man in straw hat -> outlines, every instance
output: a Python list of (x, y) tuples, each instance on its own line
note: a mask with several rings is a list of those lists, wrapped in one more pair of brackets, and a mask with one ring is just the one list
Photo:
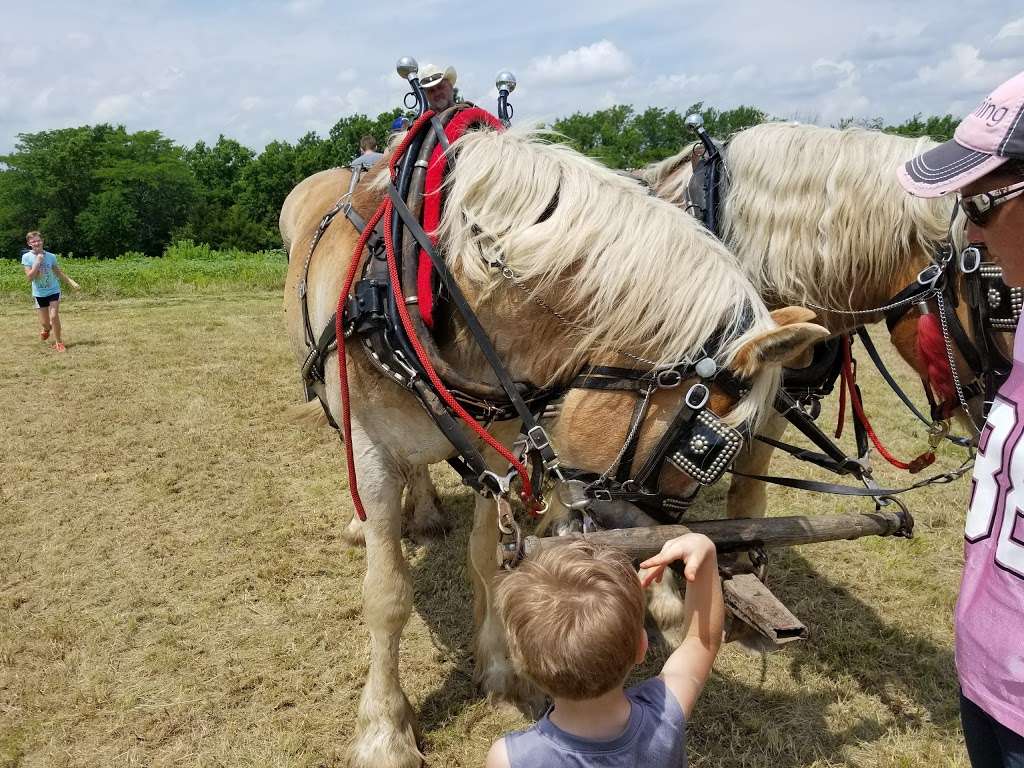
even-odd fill
[(453, 106), (455, 102), (454, 93), (454, 88), (457, 78), (456, 70), (451, 65), (442, 70), (434, 64), (426, 64), (420, 69), (419, 76), (420, 85), (424, 90), (428, 103), (429, 108), (434, 112), (439, 113)]
[[(1024, 407), (1024, 332), (1015, 337), (1013, 369), (993, 404), (980, 439), (965, 530), (965, 564), (955, 617), (956, 663), (959, 678), (961, 718), (968, 752), (974, 768), (997, 766), (1024, 768), (1024, 516)], [(899, 172), (900, 181), (911, 194), (927, 198), (958, 192), (958, 203), (967, 220), (967, 236), (971, 242), (986, 248), (992, 259), (1002, 267), (1005, 281), (1013, 287), (1024, 286), (1024, 71), (999, 87), (956, 127), (955, 138), (909, 161)]]

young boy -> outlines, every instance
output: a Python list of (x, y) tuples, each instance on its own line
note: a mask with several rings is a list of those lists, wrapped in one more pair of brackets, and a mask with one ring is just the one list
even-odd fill
[(55, 255), (43, 249), (43, 239), (38, 231), (27, 232), (26, 241), (31, 250), (22, 256), (22, 263), (27, 277), (31, 282), (33, 296), (41, 325), (40, 338), (44, 341), (48, 339), (52, 331), (55, 341), (53, 349), (58, 352), (66, 352), (62, 339), (62, 328), (59, 314), (60, 288), (60, 278), (77, 291), (81, 287), (60, 269)]
[[(539, 722), (524, 731), (512, 732), (493, 744), (486, 759), (486, 768), (612, 766), (686, 766), (685, 723), (709, 675), (722, 639), (724, 612), (715, 547), (706, 536), (689, 533), (666, 543), (659, 554), (640, 564), (649, 570), (642, 586), (625, 555), (580, 541), (539, 555), (505, 577), (497, 588), (497, 604), (504, 624), (514, 665), (553, 699), (553, 705)], [(660, 675), (625, 691), (622, 686), (630, 670), (644, 659), (648, 646), (644, 623), (643, 587), (661, 578), (667, 565), (680, 560), (685, 563), (686, 592), (685, 603), (686, 634), (683, 642), (666, 662)]]

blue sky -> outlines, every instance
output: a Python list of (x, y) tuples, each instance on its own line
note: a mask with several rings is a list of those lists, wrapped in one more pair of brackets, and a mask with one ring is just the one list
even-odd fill
[(351, 3), (334, 0), (266, 0), (222, 2), (143, 0), (46, 1), (0, 0), (0, 151), (10, 150), (18, 133), (100, 122), (122, 123), (132, 130), (155, 128), (183, 144), (227, 134), (258, 150), (272, 139), (294, 140), (311, 129), (324, 134), (339, 117), (356, 111), (374, 115), (399, 104), (405, 89), (393, 70), (399, 55), (456, 67), (463, 96), (493, 108), (495, 72), (510, 67), (521, 83), (513, 98), (517, 122), (539, 120), (624, 103), (682, 109), (698, 99), (725, 109), (747, 102), (778, 116), (829, 123), (847, 115), (900, 120), (917, 112), (964, 114), (1001, 82), (1024, 68), (1024, 4), (984, 0), (802, 2), (750, 0), (551, 3), (545, 0), (491, 3), (434, 0)]

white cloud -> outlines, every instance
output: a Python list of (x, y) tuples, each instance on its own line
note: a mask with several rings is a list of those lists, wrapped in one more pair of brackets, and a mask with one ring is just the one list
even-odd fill
[(323, 0), (290, 0), (284, 5), (287, 12), (296, 16), (304, 16), (310, 14), (315, 11), (320, 9), (323, 5)]
[(651, 84), (650, 88), (654, 93), (663, 94), (678, 94), (696, 98), (713, 88), (713, 84), (717, 81), (716, 77), (705, 75), (691, 75), (681, 73), (668, 75), (659, 75)]
[(132, 105), (134, 100), (132, 96), (128, 94), (118, 94), (104, 98), (98, 102), (92, 112), (92, 119), (102, 122), (110, 122), (123, 121), (127, 116), (128, 111)]
[(750, 82), (754, 80), (758, 71), (756, 67), (752, 65), (745, 65), (735, 71), (732, 76), (732, 80), (734, 83), (741, 84)]
[(301, 113), (311, 113), (319, 110), (322, 104), (321, 97), (311, 94), (305, 94), (297, 99), (293, 107)]
[(916, 83), (942, 89), (948, 98), (960, 98), (971, 96), (980, 101), (983, 95), (989, 92), (1001, 82), (1020, 70), (1021, 66), (1021, 58), (1013, 59), (986, 60), (977, 47), (964, 43), (955, 43), (950, 48), (950, 55), (944, 58), (937, 64), (918, 68)]
[(81, 50), (85, 50), (92, 47), (94, 41), (91, 35), (78, 31), (74, 31), (68, 33), (65, 37), (66, 45)]
[(591, 45), (573, 49), (556, 57), (548, 56), (533, 59), (528, 66), (528, 74), (536, 83), (567, 84), (587, 84), (605, 80), (617, 80), (633, 72), (633, 65), (628, 55), (609, 40), (604, 39)]
[(1014, 21), (1006, 23), (999, 31), (996, 36), (996, 40), (1000, 39), (1024, 36), (1024, 16)]
[(246, 96), (239, 101), (239, 106), (242, 111), (248, 112), (256, 109), (263, 105), (263, 99), (255, 96)]
[(337, 74), (336, 80), (343, 83), (354, 82), (358, 76), (356, 70), (350, 67), (342, 70)]

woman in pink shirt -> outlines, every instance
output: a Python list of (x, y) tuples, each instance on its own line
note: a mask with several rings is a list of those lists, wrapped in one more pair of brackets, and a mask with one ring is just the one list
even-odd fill
[[(1024, 768), (1024, 438), (1024, 333), (1016, 334), (1013, 366), (1009, 377), (996, 396), (980, 437), (965, 528), (965, 566), (955, 616), (957, 670), (961, 692), (961, 716), (968, 753), (974, 767)], [(899, 172), (902, 184), (912, 194), (926, 198), (958, 192), (970, 242), (986, 247), (989, 257), (1002, 267), (1005, 282), (1012, 287), (1024, 287), (1024, 76), (1022, 72), (999, 87), (957, 127), (954, 139), (910, 160)]]

